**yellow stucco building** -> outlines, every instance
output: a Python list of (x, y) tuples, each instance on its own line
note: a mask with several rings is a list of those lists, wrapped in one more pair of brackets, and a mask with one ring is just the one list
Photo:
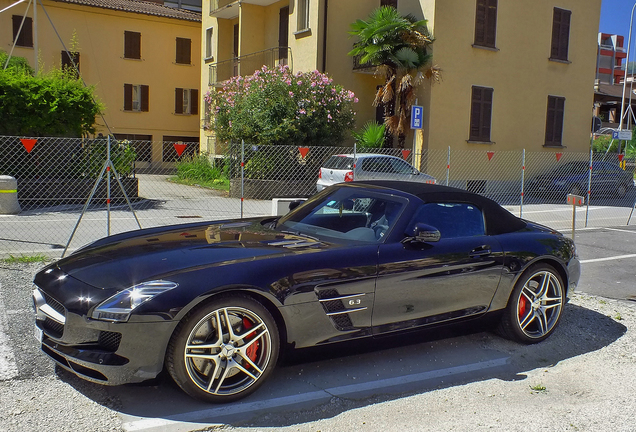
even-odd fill
[[(525, 149), (534, 152), (586, 152), (589, 148), (598, 29), (601, 0), (544, 0), (522, 1), (464, 0), (204, 0), (202, 18), (202, 92), (235, 74), (248, 75), (263, 64), (270, 66), (287, 62), (294, 71), (325, 70), (336, 82), (353, 91), (359, 99), (357, 125), (362, 126), (366, 121), (380, 117), (372, 103), (376, 89), (383, 81), (367, 68), (360, 67), (348, 54), (356, 40), (348, 34), (350, 24), (357, 19), (366, 19), (371, 11), (381, 5), (393, 5), (404, 15), (410, 13), (419, 19), (426, 18), (436, 41), (432, 45), (433, 63), (442, 70), (442, 83), (424, 83), (418, 92), (418, 104), (424, 108), (423, 131), (418, 140), (418, 149), (443, 151), (450, 146), (455, 150), (505, 151)], [(202, 130), (202, 147), (214, 152), (214, 138)], [(414, 139), (411, 131), (406, 141), (409, 148)]]
[[(105, 106), (104, 118), (97, 118), (97, 131), (104, 134), (113, 133), (117, 138), (135, 140), (139, 165), (158, 167), (175, 160), (176, 152), (172, 142), (187, 142), (187, 152), (197, 151), (200, 131), (200, 94), (199, 87), (201, 70), (201, 14), (183, 9), (170, 8), (158, 3), (129, 0), (43, 0), (43, 7), (39, 4), (34, 12), (33, 4), (26, 1), (9, 8), (15, 0), (0, 0), (0, 45), (1, 49), (16, 56), (25, 57), (34, 68), (38, 59), (39, 69), (45, 71), (53, 67), (71, 66), (73, 62), (78, 64), (82, 79), (89, 85), (95, 86), (97, 96)], [(70, 52), (70, 56), (65, 52), (63, 45)]]

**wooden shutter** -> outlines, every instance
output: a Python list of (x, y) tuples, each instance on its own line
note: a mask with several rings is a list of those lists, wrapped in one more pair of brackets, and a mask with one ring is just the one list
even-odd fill
[(178, 114), (182, 114), (184, 110), (183, 103), (183, 88), (176, 88), (175, 91), (175, 113)]
[(124, 84), (124, 110), (127, 111), (132, 111), (132, 103), (133, 85), (131, 84)]
[(181, 64), (191, 64), (191, 40), (184, 38), (176, 38), (176, 63)]
[(497, 0), (477, 0), (476, 7), (475, 34), (474, 44), (480, 46), (495, 47), (496, 37), (497, 15)]
[(125, 31), (125, 47), (124, 57), (131, 59), (142, 59), (140, 54), (141, 48), (140, 46), (141, 42), (141, 33), (135, 32)]
[(191, 89), (190, 102), (190, 113), (194, 115), (198, 115), (198, 108), (199, 104), (198, 93), (198, 89)]
[(144, 112), (148, 112), (149, 110), (149, 86), (147, 85), (141, 85), (141, 111)]
[(12, 16), (13, 24), (13, 40), (16, 41), (16, 46), (27, 47), (33, 47), (33, 23), (31, 17), (26, 17), (23, 24), (21, 32), (18, 34), (19, 29), (22, 22), (23, 16), (14, 15)]
[(546, 121), (546, 130), (545, 145), (550, 146), (561, 146), (562, 144), (563, 121), (564, 115), (564, 108), (565, 98), (562, 97), (548, 96), (548, 103)]
[(567, 61), (568, 59), (569, 39), (571, 15), (571, 11), (558, 8), (554, 8), (553, 21), (553, 27), (551, 49), (551, 54), (550, 58)]
[(489, 88), (473, 86), (472, 89), (471, 115), (469, 140), (476, 141), (490, 142), (491, 117), (492, 113), (492, 107), (493, 89)]

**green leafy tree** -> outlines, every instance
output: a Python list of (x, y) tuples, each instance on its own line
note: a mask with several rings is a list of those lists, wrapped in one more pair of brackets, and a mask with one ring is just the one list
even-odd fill
[(358, 147), (363, 148), (381, 148), (385, 141), (386, 126), (375, 121), (369, 121), (363, 126), (362, 130), (351, 132), (354, 138)]
[(0, 135), (66, 137), (78, 137), (95, 132), (95, 117), (102, 112), (103, 107), (94, 96), (94, 87), (87, 87), (71, 73), (55, 70), (35, 76), (25, 60), (11, 58), (12, 67), (0, 71)]
[(252, 75), (244, 77), (239, 76), (226, 81), (221, 89), (208, 92), (205, 96), (209, 112), (207, 117), (211, 119), (209, 127), (214, 130), (218, 139), (223, 142), (239, 142), (243, 140), (251, 145), (336, 145), (343, 141), (348, 131), (353, 127), (355, 113), (352, 106), (357, 100), (353, 93), (334, 83), (328, 76), (317, 71), (293, 74), (287, 65), (271, 69), (264, 66)]
[(427, 50), (434, 40), (427, 27), (427, 20), (418, 20), (412, 15), (401, 16), (395, 7), (383, 6), (373, 11), (366, 21), (359, 19), (351, 25), (350, 34), (357, 37), (358, 41), (348, 55), (361, 57), (361, 62), (376, 66), (385, 79), (385, 84), (378, 89), (373, 106), (384, 105), (385, 123), (390, 133), (398, 137), (399, 146), (403, 148), (405, 135), (410, 119), (410, 108), (414, 102), (416, 89), (424, 77), (440, 81), (440, 69), (431, 64), (432, 55)]

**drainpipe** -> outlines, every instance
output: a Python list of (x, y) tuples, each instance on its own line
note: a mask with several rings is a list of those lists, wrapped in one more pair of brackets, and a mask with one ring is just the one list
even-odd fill
[(327, 30), (328, 8), (328, 0), (324, 0), (324, 15), (323, 19), (324, 23), (323, 28), (323, 42), (322, 63), (322, 73), (326, 73), (327, 41)]

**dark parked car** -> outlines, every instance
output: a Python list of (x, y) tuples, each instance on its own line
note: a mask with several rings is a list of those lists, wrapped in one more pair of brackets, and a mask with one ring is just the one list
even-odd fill
[(529, 344), (541, 341), (555, 331), (569, 293), (578, 283), (580, 268), (574, 243), (554, 230), (518, 218), (485, 197), (454, 188), (410, 182), (370, 181), (335, 185), (323, 190), (284, 216), (185, 224), (128, 232), (101, 239), (40, 271), (35, 278), (36, 333), (43, 351), (60, 365), (89, 381), (112, 385), (149, 380), (165, 369), (186, 393), (209, 402), (233, 401), (252, 393), (271, 373), (282, 350), (321, 345), (488, 317), (498, 319), (498, 332), (507, 338)]
[(582, 196), (587, 195), (588, 183), (591, 185), (591, 195), (611, 195), (623, 197), (634, 188), (633, 173), (625, 171), (619, 165), (603, 161), (593, 161), (592, 168), (591, 183), (589, 173), (589, 161), (574, 161), (565, 164), (547, 173), (538, 176), (530, 180), (527, 185), (528, 193), (539, 196), (544, 196), (558, 194), (564, 195), (570, 193)]

